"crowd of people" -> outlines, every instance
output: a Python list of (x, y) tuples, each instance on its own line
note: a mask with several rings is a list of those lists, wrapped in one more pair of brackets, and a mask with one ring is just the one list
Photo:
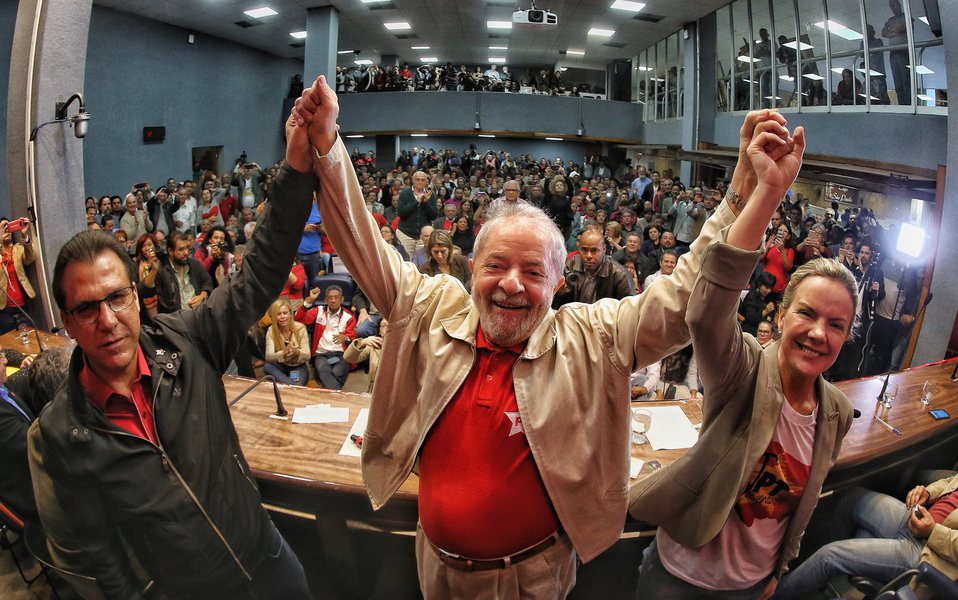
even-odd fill
[(507, 65), (467, 66), (463, 64), (456, 66), (449, 62), (444, 65), (424, 64), (413, 68), (408, 64), (388, 66), (366, 65), (336, 68), (335, 85), (337, 93), (381, 92), (386, 91), (481, 91), (578, 96), (582, 93), (604, 93), (604, 90), (594, 89), (587, 83), (566, 81), (561, 70), (525, 68), (520, 74), (511, 73)]
[[(375, 508), (384, 505), (418, 464), (420, 521), (416, 545), (421, 587), (426, 598), (477, 597), (501, 585), (541, 597), (564, 597), (575, 583), (577, 565), (593, 559), (618, 539), (625, 512), (661, 528), (640, 565), (640, 593), (653, 597), (699, 597), (717, 591), (747, 598), (788, 596), (790, 586), (822, 587), (821, 573), (785, 575), (852, 418), (846, 396), (820, 378), (835, 368), (889, 369), (902, 333), (916, 319), (920, 271), (884, 249), (892, 238), (866, 209), (818, 209), (789, 190), (801, 163), (806, 138), (775, 111), (750, 112), (743, 126), (739, 162), (730, 181), (684, 183), (676, 174), (590, 156), (580, 163), (495, 152), (414, 149), (385, 169), (356, 149), (350, 155), (335, 131), (339, 103), (323, 77), (304, 93), (288, 119), (286, 160), (265, 170), (244, 160), (223, 176), (203, 172), (193, 181), (135, 185), (125, 197), (87, 198), (87, 228), (62, 247), (53, 273), (54, 298), (83, 358), (60, 366), (61, 384), (23, 426), (34, 483), (25, 514), (41, 516), (57, 564), (96, 579), (91, 585), (109, 597), (138, 597), (147, 580), (171, 596), (309, 598), (303, 568), (263, 509), (229, 417), (221, 375), (257, 365), (280, 382), (340, 389), (356, 363), (369, 361), (372, 398), (362, 457), (366, 489)], [(681, 459), (626, 490), (630, 413), (619, 401), (691, 397), (705, 397), (699, 443)], [(908, 495), (913, 543), (942, 553), (939, 527), (950, 528), (958, 481), (950, 479)], [(19, 220), (20, 242), (9, 240), (11, 222), (0, 219), (0, 242), (28, 265), (30, 225)], [(349, 268), (349, 282), (322, 285), (334, 252)], [(698, 482), (696, 495), (677, 490), (669, 477)], [(8, 264), (8, 294), (18, 270)]]

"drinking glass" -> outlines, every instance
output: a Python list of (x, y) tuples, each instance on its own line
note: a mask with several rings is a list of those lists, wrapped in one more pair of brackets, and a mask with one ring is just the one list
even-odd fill
[(934, 384), (928, 380), (925, 380), (922, 389), (920, 400), (923, 405), (929, 405), (932, 398), (934, 394), (935, 390)]
[(647, 441), (647, 433), (651, 426), (652, 414), (649, 409), (638, 408), (632, 410), (632, 424), (633, 434), (632, 439), (635, 444), (645, 444)]
[(896, 383), (889, 383), (883, 396), (882, 400), (882, 404), (883, 408), (887, 410), (891, 409), (894, 402), (897, 396), (899, 385)]

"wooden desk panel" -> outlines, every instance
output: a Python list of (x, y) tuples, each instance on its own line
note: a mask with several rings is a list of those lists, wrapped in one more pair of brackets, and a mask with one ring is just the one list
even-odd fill
[[(17, 350), (27, 355), (36, 353), (40, 351), (37, 341), (37, 337), (31, 327), (27, 338), (29, 343), (25, 344), (21, 341), (17, 330), (12, 330), (0, 336), (0, 348), (5, 348)], [(70, 338), (65, 337), (40, 330), (39, 334), (41, 341), (45, 348), (57, 348), (69, 346), (71, 342)]]

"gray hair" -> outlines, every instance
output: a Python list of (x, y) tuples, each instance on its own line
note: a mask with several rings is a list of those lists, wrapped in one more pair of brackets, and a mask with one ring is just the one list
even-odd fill
[(549, 273), (557, 279), (563, 271), (567, 254), (564, 240), (561, 232), (549, 216), (541, 209), (530, 204), (521, 202), (513, 204), (502, 200), (495, 200), (489, 206), (486, 212), (486, 220), (475, 239), (473, 256), (479, 256), (493, 230), (505, 224), (511, 224), (521, 221), (529, 226), (528, 232), (541, 234), (547, 241), (545, 261)]

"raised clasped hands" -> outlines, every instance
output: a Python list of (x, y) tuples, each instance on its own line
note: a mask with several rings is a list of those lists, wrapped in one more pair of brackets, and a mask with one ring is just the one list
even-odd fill
[(796, 177), (801, 166), (805, 147), (804, 129), (798, 126), (791, 135), (788, 131), (784, 117), (776, 111), (768, 111), (767, 118), (757, 120), (754, 126), (752, 138), (746, 149), (748, 162), (756, 178), (756, 186), (763, 185), (770, 188), (771, 196), (777, 195), (779, 202)]
[(327, 154), (335, 143), (338, 129), (337, 121), (339, 113), (338, 99), (334, 91), (328, 84), (324, 75), (320, 75), (297, 99), (289, 117), (286, 122), (287, 146), (286, 161), (295, 169), (304, 173), (312, 169), (312, 156), (311, 147), (323, 155)]

